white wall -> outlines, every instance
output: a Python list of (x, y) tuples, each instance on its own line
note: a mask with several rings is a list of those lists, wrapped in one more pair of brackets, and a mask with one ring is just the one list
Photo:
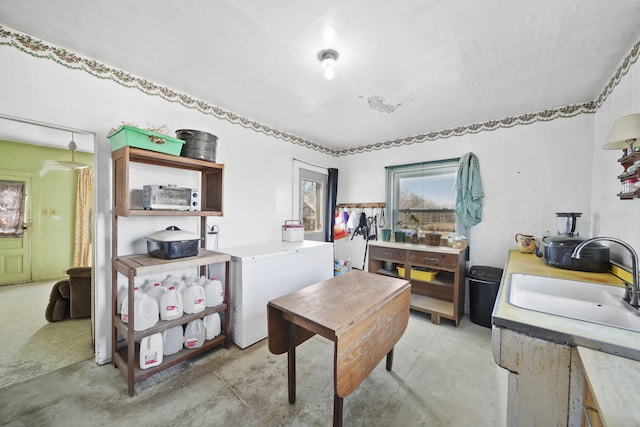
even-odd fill
[[(224, 217), (210, 217), (207, 223), (219, 225), (221, 231), (219, 244), (221, 248), (281, 239), (281, 226), (286, 219), (291, 219), (293, 158), (328, 167), (336, 167), (336, 158), (234, 125), (218, 119), (107, 80), (98, 79), (82, 71), (72, 70), (49, 60), (35, 58), (12, 47), (2, 45), (0, 49), (0, 61), (3, 65), (3, 77), (0, 81), (0, 114), (90, 131), (96, 134), (95, 158), (96, 170), (95, 242), (96, 256), (96, 358), (100, 364), (110, 359), (111, 249), (111, 174), (110, 146), (106, 137), (110, 129), (124, 122), (133, 122), (142, 127), (165, 125), (172, 131), (183, 128), (207, 131), (219, 137), (216, 161), (225, 164), (224, 187)], [(142, 236), (166, 226), (166, 219), (146, 219), (141, 222), (131, 217), (131, 224), (123, 228), (124, 241), (119, 245), (126, 254), (140, 248)]]
[[(508, 250), (516, 248), (515, 233), (532, 234), (540, 238), (547, 228), (554, 235), (557, 229), (555, 212), (581, 212), (585, 215), (579, 227), (588, 235), (591, 204), (590, 186), (592, 170), (594, 116), (584, 114), (579, 116), (452, 138), (339, 158), (338, 167), (340, 171), (338, 203), (369, 202), (385, 202), (385, 166), (453, 158), (472, 151), (479, 158), (485, 196), (482, 222), (470, 229), (470, 264), (502, 267), (506, 261)], [(356, 237), (353, 242), (346, 239), (336, 242), (336, 256), (355, 259), (355, 267), (361, 266), (364, 247), (363, 238)]]
[[(622, 155), (622, 150), (605, 150), (601, 148), (615, 120), (619, 117), (640, 112), (640, 64), (636, 63), (632, 66), (597, 112), (595, 120), (592, 192), (592, 211), (595, 234), (602, 236), (610, 236), (619, 238), (631, 244), (636, 250), (640, 250), (640, 200), (619, 200), (616, 196), (620, 191), (620, 182), (615, 178), (622, 173), (623, 169), (617, 161)], [(612, 247), (612, 251), (620, 253), (624, 256), (625, 262), (630, 258), (618, 248)]]
[[(471, 264), (503, 266), (509, 249), (515, 249), (514, 235), (519, 232), (540, 236), (545, 229), (556, 230), (556, 211), (576, 211), (584, 213), (581, 224), (582, 235), (605, 234), (623, 238), (639, 248), (638, 201), (620, 201), (614, 196), (620, 189), (615, 177), (621, 172), (617, 162), (620, 152), (600, 150), (600, 146), (614, 118), (640, 110), (638, 65), (631, 69), (597, 114), (567, 118), (372, 152), (336, 158), (267, 136), (114, 83), (96, 78), (84, 72), (70, 69), (46, 59), (39, 59), (4, 44), (0, 49), (3, 77), (0, 81), (0, 113), (90, 131), (96, 134), (96, 303), (97, 360), (102, 363), (110, 357), (110, 252), (111, 206), (110, 149), (106, 134), (122, 122), (134, 122), (141, 126), (166, 125), (169, 129), (190, 128), (211, 132), (219, 137), (217, 161), (225, 164), (224, 217), (208, 219), (221, 227), (220, 248), (280, 239), (280, 226), (292, 213), (292, 159), (297, 158), (311, 163), (339, 169), (338, 203), (376, 202), (385, 200), (385, 166), (456, 157), (471, 151), (479, 157), (486, 195), (483, 221), (470, 231)], [(351, 257), (357, 267), (361, 265), (364, 247), (362, 237), (351, 242), (345, 239), (335, 244), (339, 257)], [(165, 225), (160, 219), (157, 225), (145, 222), (145, 228), (156, 230)], [(132, 238), (139, 239), (142, 231), (137, 230)]]

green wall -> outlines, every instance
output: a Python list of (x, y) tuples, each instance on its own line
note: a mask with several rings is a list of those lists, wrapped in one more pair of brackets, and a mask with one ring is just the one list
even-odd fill
[[(52, 160), (71, 161), (71, 153), (67, 150), (0, 140), (0, 175), (14, 175), (31, 180), (31, 193), (27, 198), (31, 214), (32, 249), (31, 253), (32, 269), (32, 281), (64, 277), (66, 269), (72, 266), (77, 173), (73, 171), (59, 170), (44, 167)], [(93, 154), (76, 152), (74, 161), (93, 165)]]

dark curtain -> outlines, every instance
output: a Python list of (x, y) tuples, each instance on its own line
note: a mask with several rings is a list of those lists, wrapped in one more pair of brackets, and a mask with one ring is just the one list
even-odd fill
[(332, 168), (328, 168), (327, 187), (327, 196), (325, 214), (325, 224), (327, 225), (325, 228), (325, 242), (333, 242), (334, 240), (333, 232), (334, 224), (334, 216), (336, 208), (338, 177), (338, 169)]

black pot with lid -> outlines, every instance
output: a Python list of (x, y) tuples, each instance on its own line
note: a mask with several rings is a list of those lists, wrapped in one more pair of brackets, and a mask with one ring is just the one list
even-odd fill
[(578, 245), (586, 239), (573, 236), (564, 236), (550, 236), (542, 238), (543, 254), (546, 265), (564, 269), (592, 272), (605, 272), (609, 271), (610, 263), (609, 259), (610, 253), (609, 247), (596, 243), (591, 243), (583, 248), (581, 252), (580, 259), (575, 259), (570, 256)]

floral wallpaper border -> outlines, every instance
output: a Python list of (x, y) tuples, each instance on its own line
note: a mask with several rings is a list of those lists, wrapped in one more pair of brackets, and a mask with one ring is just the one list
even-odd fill
[(129, 73), (48, 43), (36, 38), (0, 25), (0, 45), (12, 46), (34, 57), (50, 59), (68, 68), (82, 70), (98, 78), (111, 80), (126, 87), (137, 89), (149, 95), (159, 96), (168, 101), (177, 103), (243, 127), (327, 154), (341, 156), (379, 150), (441, 139), (522, 125), (591, 113), (595, 113), (635, 62), (640, 55), (640, 40), (636, 42), (598, 97), (594, 100), (530, 113), (425, 133), (344, 149), (332, 149), (252, 120), (190, 96)]

